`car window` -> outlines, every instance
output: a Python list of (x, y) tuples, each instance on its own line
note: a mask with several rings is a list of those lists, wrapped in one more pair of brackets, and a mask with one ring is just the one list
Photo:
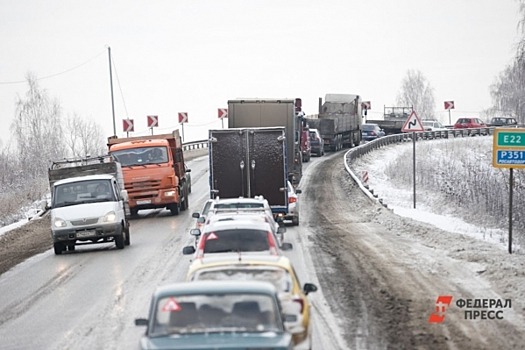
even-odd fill
[(270, 250), (267, 231), (254, 229), (233, 229), (229, 230), (213, 231), (204, 235), (202, 239), (204, 239), (204, 253), (240, 252), (251, 251), (265, 251)]
[(174, 296), (170, 296), (159, 299), (156, 305), (153, 326), (150, 332), (152, 336), (175, 334), (216, 333), (237, 331), (246, 332), (255, 332), (282, 331), (282, 325), (276, 300), (269, 295), (261, 294), (205, 294)]

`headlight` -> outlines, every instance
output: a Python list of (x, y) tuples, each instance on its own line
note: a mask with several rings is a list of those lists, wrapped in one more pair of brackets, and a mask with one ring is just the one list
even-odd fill
[(54, 223), (53, 223), (55, 227), (59, 228), (64, 227), (66, 226), (66, 222), (62, 219), (58, 218), (55, 218)]
[(116, 220), (116, 216), (115, 212), (112, 211), (108, 213), (103, 217), (103, 222), (115, 222)]
[(171, 197), (175, 195), (175, 191), (166, 191), (165, 193), (164, 191), (164, 196), (169, 197)]

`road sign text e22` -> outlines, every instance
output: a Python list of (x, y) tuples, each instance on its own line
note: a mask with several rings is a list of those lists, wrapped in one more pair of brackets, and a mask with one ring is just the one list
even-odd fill
[(499, 146), (506, 146), (525, 147), (525, 133), (511, 132), (500, 132), (498, 133), (497, 144)]

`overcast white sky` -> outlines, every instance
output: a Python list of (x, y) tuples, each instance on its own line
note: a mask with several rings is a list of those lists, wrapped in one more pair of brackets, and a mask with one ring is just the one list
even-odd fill
[(135, 135), (147, 134), (146, 115), (158, 115), (160, 126), (155, 133), (167, 132), (179, 127), (177, 112), (187, 112), (189, 121), (184, 127), (185, 141), (205, 139), (209, 128), (221, 128), (216, 109), (227, 107), (227, 100), (239, 97), (303, 98), (303, 110), (309, 115), (317, 112), (319, 98), (328, 93), (346, 93), (359, 94), (372, 105), (371, 116), (380, 116), (384, 105), (393, 105), (408, 69), (420, 70), (434, 89), (437, 116), (448, 123), (448, 114), (443, 107), (444, 100), (456, 101), (452, 121), (463, 115), (475, 115), (491, 105), (489, 86), (512, 59), (517, 39), (518, 3), (514, 0), (368, 0), (364, 1), (334, 0), (191, 0), (159, 0), (153, 1), (119, 0), (62, 1), (58, 0), (36, 1), (0, 0), (0, 139), (5, 143), (10, 134), (8, 128), (15, 114), (15, 99), (27, 90), (24, 80), (27, 73), (32, 72), (41, 78), (39, 85), (62, 104), (64, 115), (75, 113), (101, 123), (107, 137), (113, 133), (107, 46), (110, 46), (115, 68), (113, 75), (117, 135), (123, 136), (122, 119), (135, 119)]

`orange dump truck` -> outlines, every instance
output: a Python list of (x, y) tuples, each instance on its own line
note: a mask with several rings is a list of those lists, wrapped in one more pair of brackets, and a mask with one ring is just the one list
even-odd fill
[(177, 215), (181, 211), (188, 209), (189, 204), (188, 197), (191, 186), (189, 178), (185, 173), (191, 171), (185, 167), (181, 138), (177, 129), (170, 134), (165, 134), (123, 138), (113, 136), (108, 138), (109, 153), (122, 165), (125, 187), (128, 192), (131, 215), (136, 216), (139, 210), (144, 209), (166, 208), (170, 210), (173, 215)]

